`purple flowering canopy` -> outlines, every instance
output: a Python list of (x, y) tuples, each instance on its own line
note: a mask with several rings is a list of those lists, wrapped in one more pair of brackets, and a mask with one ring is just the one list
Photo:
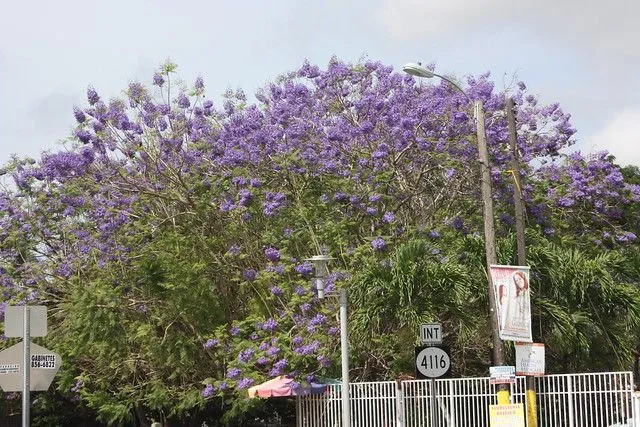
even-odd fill
[[(60, 376), (61, 387), (67, 391), (82, 378), (82, 387), (73, 391), (94, 405), (102, 390), (128, 390), (113, 393), (113, 402), (132, 401), (157, 386), (167, 390), (160, 406), (193, 401), (192, 394), (206, 398), (249, 387), (271, 377), (286, 374), (299, 378), (333, 373), (338, 343), (335, 301), (318, 301), (312, 284), (313, 268), (302, 260), (325, 250), (336, 258), (326, 287), (345, 286), (365, 259), (381, 259), (397, 244), (423, 231), (436, 240), (447, 230), (465, 235), (481, 230), (475, 128), (470, 101), (446, 83), (425, 84), (378, 62), (348, 64), (332, 59), (325, 70), (305, 62), (302, 67), (260, 90), (250, 102), (242, 91), (228, 91), (219, 107), (205, 96), (205, 83), (199, 78), (190, 90), (173, 84), (175, 65), (167, 64), (153, 77), (151, 86), (131, 82), (124, 99), (106, 99), (90, 86), (85, 107), (72, 110), (78, 124), (65, 151), (44, 154), (37, 162), (15, 161), (3, 169), (12, 180), (0, 194), (0, 278), (5, 302), (23, 300), (50, 305), (53, 341), (71, 368)], [(639, 189), (624, 182), (617, 167), (603, 156), (588, 160), (575, 155), (562, 162), (560, 152), (574, 143), (570, 117), (555, 104), (542, 107), (522, 83), (499, 93), (487, 74), (462, 81), (471, 98), (484, 100), (496, 206), (505, 226), (511, 222), (506, 210), (512, 199), (507, 123), (502, 110), (508, 95), (517, 105), (518, 143), (523, 162), (520, 174), (528, 177), (523, 190), (532, 223), (550, 232), (564, 228), (580, 204), (581, 228), (576, 233), (600, 239), (604, 231), (626, 242), (636, 238), (623, 220), (623, 205), (638, 201)], [(114, 375), (111, 363), (123, 361)]]

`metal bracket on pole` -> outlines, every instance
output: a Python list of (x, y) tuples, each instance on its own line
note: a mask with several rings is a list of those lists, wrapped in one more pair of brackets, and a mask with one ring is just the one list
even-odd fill
[(340, 291), (340, 321), (341, 343), (341, 357), (342, 379), (342, 427), (351, 427), (349, 391), (349, 371), (348, 348), (348, 336), (347, 313), (347, 290), (343, 287)]

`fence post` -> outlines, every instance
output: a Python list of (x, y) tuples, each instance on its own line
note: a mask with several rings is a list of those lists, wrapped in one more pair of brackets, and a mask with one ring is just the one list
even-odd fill
[(573, 391), (572, 376), (569, 376), (564, 378), (568, 379), (567, 380), (567, 386), (568, 412), (569, 422), (568, 427), (574, 427), (574, 412)]
[(396, 386), (395, 394), (396, 396), (396, 427), (405, 427), (404, 416), (404, 401), (402, 387), (402, 380), (397, 379), (395, 384)]

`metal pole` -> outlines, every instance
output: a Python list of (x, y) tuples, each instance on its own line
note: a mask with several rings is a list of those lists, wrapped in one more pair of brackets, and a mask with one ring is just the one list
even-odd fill
[(405, 427), (404, 420), (404, 403), (402, 386), (402, 382), (399, 378), (396, 381), (396, 427)]
[(349, 389), (349, 372), (348, 349), (347, 309), (347, 292), (345, 288), (341, 288), (340, 293), (340, 325), (341, 347), (342, 388), (342, 427), (350, 427), (350, 412)]
[[(484, 232), (485, 241), (486, 263), (488, 282), (489, 312), (492, 332), (493, 356), (493, 363), (497, 366), (504, 366), (504, 355), (503, 344), (499, 334), (499, 322), (496, 303), (496, 297), (490, 273), (490, 264), (497, 264), (497, 259), (495, 243), (494, 220), (492, 197), (491, 179), (491, 175), (485, 128), (485, 119), (482, 100), (477, 100), (474, 104), (478, 145), (479, 160), (481, 169), (481, 193), (483, 208)], [(510, 400), (508, 388), (503, 385), (499, 385), (498, 394), (498, 404), (508, 404)]]
[(435, 379), (431, 377), (430, 382), (431, 394), (430, 398), (431, 414), (431, 427), (437, 427), (438, 425), (438, 421), (436, 413), (437, 402), (436, 401), (436, 386)]
[(23, 362), (23, 380), (22, 403), (22, 427), (30, 427), (30, 307), (26, 305), (24, 306), (23, 329), (23, 351), (24, 355)]

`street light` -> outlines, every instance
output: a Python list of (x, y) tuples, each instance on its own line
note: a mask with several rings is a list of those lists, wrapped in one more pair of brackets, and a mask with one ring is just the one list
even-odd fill
[[(347, 292), (345, 288), (341, 286), (339, 296), (339, 302), (340, 308), (339, 312), (340, 324), (341, 354), (342, 388), (341, 398), (342, 408), (342, 427), (350, 427), (349, 375), (348, 352), (347, 306)], [(335, 258), (324, 255), (316, 255), (306, 260), (314, 264), (316, 275), (315, 275), (318, 298), (322, 299), (326, 296), (325, 291), (325, 279), (328, 274), (328, 262)]]
[[(499, 321), (496, 306), (495, 294), (490, 273), (490, 265), (497, 263), (497, 258), (495, 245), (491, 180), (491, 176), (485, 129), (485, 118), (482, 101), (477, 99), (474, 103), (474, 113), (478, 143), (478, 151), (481, 170), (481, 190), (483, 206), (483, 211), (485, 246), (488, 282), (489, 309), (492, 326), (493, 360), (495, 364), (499, 366), (504, 365), (503, 343), (499, 334)], [(411, 75), (422, 78), (438, 77), (446, 81), (463, 94), (471, 102), (469, 95), (458, 85), (450, 79), (429, 70), (418, 63), (407, 63), (402, 70)], [(498, 395), (498, 404), (509, 404), (509, 390), (499, 390)]]
[(460, 92), (469, 100), (472, 101), (468, 95), (460, 86), (450, 79), (442, 75), (432, 72), (420, 64), (422, 63), (408, 63), (403, 66), (403, 71), (407, 73), (416, 77), (426, 78), (430, 78), (437, 77), (441, 79), (446, 81), (453, 86)]

